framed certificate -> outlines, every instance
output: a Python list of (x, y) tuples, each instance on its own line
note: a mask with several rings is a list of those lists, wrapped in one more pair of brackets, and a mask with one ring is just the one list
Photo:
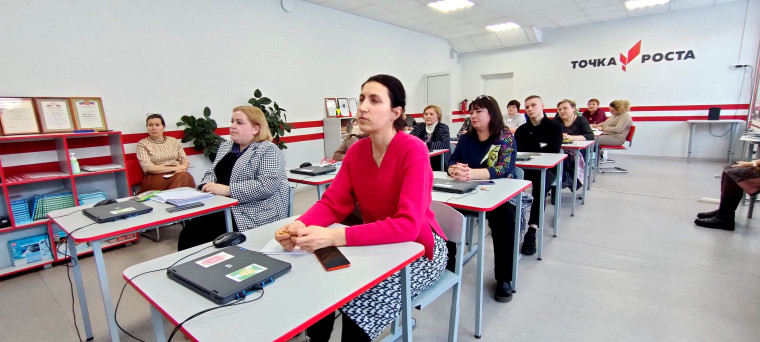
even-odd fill
[(34, 103), (32, 98), (0, 98), (0, 124), (2, 127), (3, 134), (7, 135), (28, 134), (40, 133), (40, 131), (35, 112)]
[(334, 98), (325, 98), (325, 105), (327, 117), (335, 117), (337, 114), (337, 100)]
[(356, 98), (349, 98), (348, 100), (349, 106), (348, 104), (350, 115), (352, 116), (356, 116), (357, 114), (358, 107), (358, 103)]
[(37, 110), (37, 114), (41, 128), (43, 133), (64, 132), (70, 132), (74, 130), (74, 125), (70, 109), (68, 98), (35, 98), (35, 102)]
[(351, 113), (348, 106), (348, 99), (346, 98), (338, 98), (337, 101), (338, 101), (339, 115), (340, 116), (346, 117), (351, 116)]
[(98, 97), (82, 97), (80, 98), (69, 98), (75, 125), (75, 128), (80, 130), (89, 129), (99, 131), (107, 131), (107, 126), (104, 114), (102, 99)]

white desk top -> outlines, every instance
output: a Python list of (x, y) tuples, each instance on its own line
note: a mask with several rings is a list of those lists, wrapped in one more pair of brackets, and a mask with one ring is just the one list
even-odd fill
[(563, 142), (562, 146), (562, 149), (582, 149), (594, 144), (594, 140), (584, 140), (580, 141), (573, 141), (569, 143), (565, 144)]
[[(182, 329), (196, 341), (286, 341), (327, 314), (332, 312), (401, 268), (423, 255), (424, 247), (414, 242), (356, 247), (340, 247), (341, 251), (351, 263), (350, 267), (330, 272), (326, 272), (313, 254), (299, 255), (276, 255), (272, 257), (291, 263), (292, 270), (264, 288), (264, 296), (253, 302), (215, 310), (196, 317), (183, 325)], [(140, 276), (132, 281), (134, 288), (175, 325), (199, 311), (218, 306), (167, 277), (165, 270)], [(238, 246), (257, 251), (274, 237), (275, 230), (297, 217), (286, 219), (246, 231), (247, 240)], [(165, 256), (130, 267), (122, 273), (125, 280), (143, 272), (167, 267), (182, 257), (211, 244), (204, 245)], [(213, 253), (215, 249), (211, 247), (196, 254), (186, 260)], [(247, 301), (260, 296), (258, 292), (249, 295)]]
[(760, 142), (760, 136), (754, 135), (744, 135), (740, 137), (740, 140), (743, 141), (751, 142), (753, 143)]
[[(171, 223), (217, 211), (236, 205), (238, 201), (229, 197), (219, 196), (214, 196), (214, 198), (204, 201), (204, 206), (171, 213), (167, 212), (166, 209), (175, 206), (150, 200), (141, 202), (155, 209), (149, 213), (108, 223), (97, 223), (83, 214), (82, 209), (93, 207), (93, 205), (85, 205), (48, 212), (48, 217), (63, 230), (68, 233), (86, 225), (90, 225), (71, 234), (72, 238), (77, 242), (86, 242), (105, 239), (162, 225)], [(121, 198), (119, 202), (126, 200)], [(71, 213), (70, 215), (62, 216)]]
[[(468, 194), (460, 194), (436, 191), (432, 191), (432, 199), (446, 204), (452, 207), (478, 212), (483, 211), (491, 211), (531, 185), (530, 181), (514, 179), (500, 178), (502, 179), (493, 179), (494, 184), (478, 186), (476, 191)], [(442, 179), (451, 179), (446, 172), (438, 171), (434, 171), (434, 177)]]
[(445, 153), (449, 151), (449, 149), (437, 149), (430, 151), (429, 154), (430, 157), (440, 155)]
[(288, 181), (298, 183), (312, 185), (321, 185), (331, 183), (335, 178), (340, 168), (339, 168), (334, 171), (323, 175), (313, 176), (306, 175), (293, 173), (288, 170), (287, 175)]
[[(563, 160), (567, 158), (567, 154), (563, 153), (542, 153), (520, 152), (517, 153), (530, 153), (532, 157), (530, 160), (524, 161), (516, 161), (515, 165), (522, 168), (541, 169), (548, 169), (553, 167), (560, 163)], [(536, 156), (533, 154), (539, 154)]]
[(687, 123), (692, 124), (696, 124), (715, 123), (746, 123), (746, 121), (745, 120), (731, 119), (723, 119), (719, 120), (687, 120)]

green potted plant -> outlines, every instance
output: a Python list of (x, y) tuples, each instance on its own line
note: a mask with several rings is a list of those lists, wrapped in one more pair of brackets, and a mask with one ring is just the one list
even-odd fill
[(249, 103), (253, 106), (259, 108), (265, 116), (274, 139), (274, 141), (280, 149), (287, 149), (285, 143), (280, 139), (286, 132), (290, 132), (292, 126), (286, 122), (286, 118), (285, 109), (281, 107), (275, 102), (273, 102), (270, 98), (262, 96), (262, 92), (257, 88), (254, 92), (254, 97), (249, 99)]
[(214, 132), (217, 128), (217, 124), (215, 120), (210, 118), (211, 110), (206, 106), (203, 111), (203, 117), (199, 118), (187, 115), (183, 115), (177, 123), (177, 127), (188, 126), (184, 130), (184, 136), (181, 141), (184, 142), (192, 141), (196, 150), (203, 151), (204, 156), (208, 157), (213, 162), (216, 156), (219, 147), (224, 139)]

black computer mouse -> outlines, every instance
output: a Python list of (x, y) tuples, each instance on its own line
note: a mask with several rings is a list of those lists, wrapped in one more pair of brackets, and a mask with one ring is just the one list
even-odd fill
[(110, 204), (117, 203), (117, 201), (113, 199), (106, 199), (99, 202), (97, 202), (94, 206), (94, 207), (106, 205)]
[(230, 232), (222, 234), (213, 240), (213, 245), (217, 248), (221, 248), (236, 245), (241, 243), (245, 241), (246, 237), (243, 233), (237, 232)]
[(299, 165), (301, 166), (298, 166), (302, 168), (311, 166), (313, 165), (309, 162), (305, 162)]

